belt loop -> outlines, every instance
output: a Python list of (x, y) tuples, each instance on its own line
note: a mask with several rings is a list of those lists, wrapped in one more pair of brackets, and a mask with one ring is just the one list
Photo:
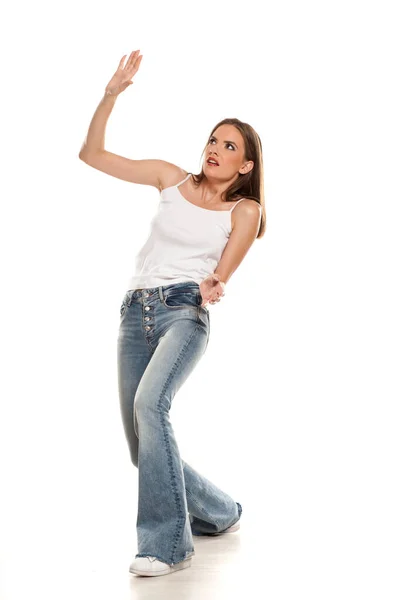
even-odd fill
[(162, 302), (164, 300), (163, 291), (162, 287), (164, 286), (159, 286), (158, 289), (159, 298)]

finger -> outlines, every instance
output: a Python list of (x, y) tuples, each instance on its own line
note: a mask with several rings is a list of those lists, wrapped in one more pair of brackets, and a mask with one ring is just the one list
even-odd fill
[(140, 64), (141, 56), (136, 61), (135, 60), (127, 71), (127, 77), (132, 78), (135, 74), (137, 71)]
[(137, 72), (138, 70), (140, 65), (140, 61), (139, 60), (132, 68), (128, 75), (129, 77), (133, 77)]
[(133, 74), (135, 74), (137, 72), (141, 62), (143, 56), (141, 54), (136, 60), (133, 66)]
[(125, 69), (129, 71), (131, 69), (134, 62), (135, 57), (139, 52), (139, 50), (134, 50), (136, 51), (132, 51), (129, 57), (125, 66)]
[(139, 56), (140, 50), (136, 50), (132, 55), (131, 61), (130, 61), (128, 70), (132, 70), (135, 66), (139, 58)]
[(124, 55), (121, 59), (119, 65), (118, 64), (118, 69), (123, 68), (123, 66), (125, 59), (127, 55)]

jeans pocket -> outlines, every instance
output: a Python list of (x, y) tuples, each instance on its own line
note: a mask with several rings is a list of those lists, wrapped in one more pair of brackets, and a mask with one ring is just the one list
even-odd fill
[(199, 292), (195, 289), (180, 288), (175, 290), (173, 289), (166, 291), (163, 296), (163, 303), (167, 308), (172, 309), (187, 308), (189, 307), (197, 309), (201, 301), (201, 297)]

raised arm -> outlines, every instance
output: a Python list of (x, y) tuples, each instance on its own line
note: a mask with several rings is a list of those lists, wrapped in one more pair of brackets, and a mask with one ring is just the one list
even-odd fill
[(90, 166), (114, 177), (134, 183), (153, 186), (160, 190), (164, 188), (171, 177), (178, 176), (183, 171), (179, 167), (168, 162), (156, 159), (134, 160), (115, 154), (105, 150), (105, 131), (109, 117), (119, 94), (123, 91), (132, 83), (131, 79), (138, 69), (142, 58), (137, 50), (131, 54), (124, 67), (123, 65), (126, 54), (121, 60), (117, 70), (106, 87), (105, 93), (98, 106), (91, 121), (88, 132), (79, 154), (79, 158)]

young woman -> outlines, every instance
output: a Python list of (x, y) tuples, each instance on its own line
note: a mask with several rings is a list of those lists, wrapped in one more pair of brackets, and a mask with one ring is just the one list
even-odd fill
[(210, 315), (206, 304), (219, 302), (224, 293), (226, 283), (242, 261), (254, 240), (263, 236), (265, 229), (262, 150), (260, 138), (251, 126), (237, 119), (223, 119), (212, 131), (207, 144), (201, 174), (193, 175), (173, 164), (160, 160), (131, 160), (104, 150), (105, 127), (117, 96), (131, 84), (142, 58), (138, 51), (132, 52), (124, 66), (125, 54), (108, 85), (92, 120), (79, 156), (88, 165), (123, 180), (157, 187), (161, 196), (158, 211), (151, 223), (150, 235), (137, 256), (135, 273), (131, 277), (120, 310), (120, 323), (117, 348), (120, 408), (131, 460), (138, 469), (139, 484), (137, 526), (138, 553), (130, 567), (130, 573), (153, 576), (162, 575), (190, 566), (194, 550), (192, 535), (215, 535), (238, 530), (242, 506), (181, 459), (169, 416), (172, 400), (206, 350), (210, 331)]

